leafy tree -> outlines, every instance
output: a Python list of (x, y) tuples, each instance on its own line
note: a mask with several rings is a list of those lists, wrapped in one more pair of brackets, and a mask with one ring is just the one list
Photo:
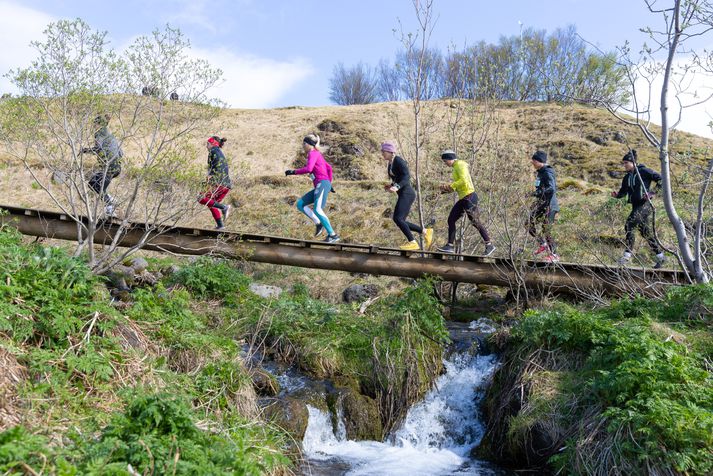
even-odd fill
[[(11, 71), (8, 75), (20, 92), (19, 96), (1, 103), (0, 135), (9, 155), (21, 161), (53, 203), (77, 224), (77, 254), (86, 253), (91, 268), (97, 272), (105, 271), (139, 248), (161, 230), (174, 224), (193, 209), (195, 191), (192, 187), (200, 173), (190, 166), (196, 151), (187, 137), (219, 112), (216, 102), (209, 99), (206, 93), (220, 79), (221, 71), (211, 68), (207, 62), (188, 58), (189, 43), (179, 31), (168, 26), (149, 35), (140, 37), (122, 54), (110, 49), (106, 32), (95, 31), (81, 19), (52, 22), (45, 31), (45, 41), (32, 43), (38, 55), (29, 67)], [(114, 236), (105, 236), (101, 231), (105, 197), (100, 196), (91, 189), (85, 178), (93, 171), (107, 173), (109, 164), (97, 166), (92, 154), (83, 153), (94, 145), (97, 120), (101, 115), (110, 121), (108, 127), (123, 150), (122, 173), (110, 189), (115, 205), (123, 214), (119, 230)], [(148, 224), (138, 245), (120, 252), (118, 246), (123, 235), (128, 232), (131, 218)], [(183, 102), (167, 100), (173, 92), (179, 92)], [(145, 96), (140, 93), (148, 85), (155, 94)]]

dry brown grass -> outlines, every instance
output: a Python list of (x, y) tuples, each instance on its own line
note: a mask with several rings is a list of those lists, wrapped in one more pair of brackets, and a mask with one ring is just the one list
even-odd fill
[(3, 347), (0, 347), (0, 432), (21, 423), (21, 403), (17, 394), (17, 389), (27, 378), (27, 373), (25, 367), (21, 365), (13, 354)]
[[(524, 240), (519, 222), (526, 215), (533, 178), (529, 157), (536, 147), (547, 149), (562, 186), (560, 201), (563, 210), (555, 233), (567, 261), (609, 261), (619, 254), (626, 206), (613, 209), (606, 206), (609, 191), (619, 186), (623, 172), (619, 159), (627, 149), (622, 137), (638, 150), (642, 161), (656, 168), (656, 149), (646, 145), (637, 129), (619, 123), (604, 111), (577, 105), (503, 103), (496, 109), (497, 134), (492, 135), (476, 158), (472, 171), (481, 203), (483, 217), (499, 249), (496, 254), (503, 253), (515, 226)], [(285, 177), (282, 171), (292, 167), (300, 152), (302, 137), (326, 120), (335, 121), (347, 128), (346, 134), (371, 143), (398, 139), (405, 143), (411, 112), (409, 103), (382, 103), (362, 106), (297, 107), (266, 110), (225, 110), (210, 129), (191, 137), (196, 145), (195, 166), (205, 167), (205, 152), (201, 147), (206, 136), (215, 133), (229, 138), (225, 151), (230, 163), (235, 186), (226, 200), (236, 206), (227, 226), (230, 230), (312, 239), (313, 228), (310, 221), (296, 210), (294, 202), (312, 186), (306, 177)], [(396, 196), (384, 192), (380, 186), (387, 180), (385, 166), (377, 150), (368, 149), (358, 162), (361, 172), (369, 179), (359, 181), (335, 180), (336, 194), (330, 195), (327, 212), (336, 230), (345, 241), (397, 246), (405, 240), (390, 219)], [(450, 180), (450, 171), (438, 158), (440, 149), (448, 145), (445, 122), (438, 124), (427, 145), (423, 166), (425, 221), (436, 219), (436, 245), (444, 240), (447, 214), (453, 198), (434, 193), (437, 183)], [(44, 191), (32, 187), (33, 180), (21, 166), (10, 165), (7, 157), (0, 155), (0, 203), (46, 208), (55, 208)], [(685, 133), (675, 133), (672, 142), (674, 151), (689, 151), (698, 161), (711, 141)], [(213, 227), (209, 211), (197, 205), (180, 224), (188, 226)], [(478, 251), (482, 244), (476, 232), (468, 228), (465, 249)], [(663, 213), (659, 213), (663, 238), (671, 237)], [(120, 189), (128, 179), (121, 175), (110, 187)], [(691, 202), (696, 195), (685, 189), (679, 196)], [(504, 203), (503, 196), (507, 194), (521, 196), (520, 200)], [(326, 279), (319, 273), (311, 273), (306, 281)], [(445, 101), (428, 105), (435, 108), (449, 107)], [(510, 230), (505, 230), (504, 213), (509, 216)], [(685, 171), (675, 163), (674, 172), (680, 176)], [(349, 274), (343, 274), (342, 284), (350, 281)], [(415, 206), (409, 219), (417, 221)]]

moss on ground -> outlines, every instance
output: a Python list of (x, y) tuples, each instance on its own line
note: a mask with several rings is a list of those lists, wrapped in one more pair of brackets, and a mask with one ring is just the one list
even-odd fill
[(607, 307), (587, 310), (558, 305), (550, 309), (527, 312), (522, 321), (513, 328), (503, 367), (498, 371), (486, 401), (488, 427), (482, 452), (510, 465), (548, 464), (556, 469), (579, 474), (709, 474), (713, 467), (713, 384), (710, 371), (710, 327), (713, 287), (704, 285), (673, 289), (662, 302), (640, 299), (616, 302)]

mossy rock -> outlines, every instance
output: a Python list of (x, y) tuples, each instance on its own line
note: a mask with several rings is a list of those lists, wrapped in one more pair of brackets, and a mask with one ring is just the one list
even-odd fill
[(359, 441), (364, 440), (381, 441), (383, 438), (383, 428), (377, 401), (374, 399), (361, 394), (353, 385), (348, 387), (340, 387), (330, 396), (328, 400), (333, 408), (331, 414), (335, 414), (336, 407), (341, 405), (347, 437), (348, 439)]
[(253, 369), (251, 372), (251, 379), (253, 387), (258, 395), (263, 396), (276, 396), (280, 391), (280, 386), (275, 376), (263, 369)]
[(578, 403), (571, 393), (571, 383), (579, 361), (576, 356), (564, 353), (548, 360), (536, 352), (524, 356), (510, 349), (505, 358), (505, 364), (496, 372), (483, 404), (483, 409), (486, 425), (486, 432), (480, 446), (473, 450), (474, 456), (491, 460), (510, 467), (529, 467), (544, 465), (563, 446), (572, 424), (568, 419)]
[(263, 414), (266, 419), (284, 430), (292, 436), (296, 441), (302, 441), (306, 430), (309, 418), (309, 414), (306, 403), (298, 399), (290, 397), (276, 399), (271, 399), (263, 410)]
[[(374, 162), (378, 160), (379, 144), (369, 133), (366, 126), (355, 122), (350, 122), (344, 119), (326, 118), (316, 126), (320, 137), (320, 147), (325, 158), (332, 166), (335, 177), (340, 179), (353, 181), (374, 180)], [(299, 149), (292, 164), (296, 168), (304, 165), (305, 159), (303, 151)]]

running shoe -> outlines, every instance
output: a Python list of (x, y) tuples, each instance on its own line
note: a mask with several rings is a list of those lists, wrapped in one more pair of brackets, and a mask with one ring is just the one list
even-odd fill
[(315, 225), (315, 232), (314, 236), (317, 237), (321, 235), (323, 233), (324, 229), (323, 225), (320, 223)]
[(653, 267), (655, 269), (661, 269), (666, 260), (666, 257), (662, 254), (663, 255), (658, 255), (655, 257), (655, 261)]
[(426, 249), (430, 249), (432, 245), (433, 241), (433, 229), (431, 228), (426, 228), (424, 231), (423, 236), (425, 244)]
[(560, 261), (560, 257), (556, 254), (554, 253), (552, 253), (545, 257), (544, 261), (547, 262), (551, 263), (555, 263)]
[(443, 246), (436, 249), (439, 250), (437, 251), (444, 253), (454, 253), (455, 251), (454, 246), (451, 244), (447, 244)]
[(408, 242), (405, 244), (400, 246), (400, 249), (403, 250), (411, 251), (415, 251), (420, 249), (419, 245), (417, 241), (413, 240), (413, 241)]
[(229, 215), (231, 211), (231, 205), (225, 205), (225, 207), (222, 211), (223, 219), (223, 221), (227, 221)]
[(334, 243), (340, 241), (341, 238), (335, 233), (336, 234), (329, 235), (323, 240), (324, 242), (329, 243)]
[(496, 249), (496, 247), (491, 243), (489, 243), (485, 245), (484, 256), (490, 256)]
[(617, 264), (620, 265), (625, 265), (631, 261), (632, 255), (631, 253), (625, 252), (622, 257), (621, 257), (617, 260)]

